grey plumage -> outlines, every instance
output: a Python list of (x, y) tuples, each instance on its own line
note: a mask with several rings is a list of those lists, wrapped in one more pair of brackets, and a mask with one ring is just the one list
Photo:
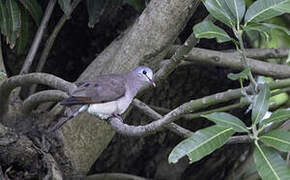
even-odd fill
[(63, 100), (60, 104), (68, 106), (78, 104), (85, 105), (77, 112), (72, 116), (76, 116), (79, 112), (86, 110), (91, 114), (93, 114), (103, 119), (106, 119), (111, 116), (122, 114), (128, 107), (137, 93), (139, 89), (143, 87), (147, 83), (151, 83), (155, 86), (153, 80), (153, 73), (151, 69), (147, 67), (143, 66), (139, 66), (130, 72), (117, 74), (111, 74), (98, 76), (94, 81), (85, 82), (78, 88), (71, 93), (71, 97)]

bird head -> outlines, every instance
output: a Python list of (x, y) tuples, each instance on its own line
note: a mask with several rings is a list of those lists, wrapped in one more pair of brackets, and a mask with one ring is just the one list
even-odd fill
[(143, 66), (139, 66), (137, 67), (133, 70), (133, 71), (137, 73), (138, 77), (142, 78), (143, 80), (148, 82), (152, 84), (155, 88), (156, 85), (153, 80), (153, 72), (149, 67)]

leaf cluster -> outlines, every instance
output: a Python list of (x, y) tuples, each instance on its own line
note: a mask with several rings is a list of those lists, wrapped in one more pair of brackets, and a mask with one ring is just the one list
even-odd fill
[[(247, 127), (242, 120), (230, 114), (223, 112), (217, 112), (201, 116), (215, 123), (216, 125), (196, 131), (192, 136), (182, 141), (173, 149), (168, 158), (169, 163), (175, 163), (182, 157), (187, 156), (191, 162), (197, 161), (224, 145), (234, 133), (244, 133), (255, 143), (254, 157), (256, 168), (260, 176), (264, 179), (290, 179), (290, 171), (285, 162), (277, 151), (290, 152), (290, 132), (277, 129), (266, 132), (266, 129), (273, 124), (282, 123), (290, 118), (290, 111), (285, 109), (280, 109), (272, 113), (270, 117), (265, 118), (269, 108), (270, 100), (270, 90), (267, 83), (263, 83), (260, 87), (259, 93), (255, 95), (252, 103), (251, 126)], [(242, 37), (243, 32), (256, 31), (262, 34), (266, 37), (271, 29), (275, 28), (285, 31), (289, 36), (289, 30), (280, 26), (262, 22), (282, 14), (290, 12), (290, 0), (257, 0), (246, 10), (245, 0), (203, 0), (204, 5), (213, 17), (231, 28), (236, 36), (235, 38), (230, 37), (225, 31), (209, 21), (204, 21), (194, 26), (193, 30), (197, 38), (216, 38), (217, 42), (221, 42), (231, 41), (236, 44), (237, 49), (242, 48)], [(229, 74), (228, 78), (234, 80), (240, 80), (242, 85), (242, 81), (249, 78), (251, 71), (248, 65), (242, 73), (234, 74)]]

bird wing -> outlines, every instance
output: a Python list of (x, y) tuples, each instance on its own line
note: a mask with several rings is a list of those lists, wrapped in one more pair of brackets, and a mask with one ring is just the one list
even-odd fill
[(97, 77), (94, 81), (90, 81), (83, 84), (74, 91), (72, 92), (72, 96), (68, 98), (63, 100), (61, 103), (63, 105), (84, 104), (88, 104), (103, 103), (113, 101), (118, 99), (124, 96), (126, 91), (125, 82), (126, 84), (126, 79), (122, 76), (118, 74), (111, 74), (109, 75), (104, 75)]

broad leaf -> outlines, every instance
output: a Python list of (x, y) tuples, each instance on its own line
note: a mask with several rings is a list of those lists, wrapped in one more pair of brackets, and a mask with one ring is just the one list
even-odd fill
[(19, 38), (17, 40), (16, 46), (17, 52), (18, 54), (22, 54), (24, 51), (28, 41), (29, 35), (29, 21), (28, 14), (22, 7), (21, 10), (21, 25), (20, 29)]
[(133, 7), (136, 11), (141, 12), (143, 8), (143, 0), (124, 0), (126, 3)]
[(255, 31), (259, 33), (263, 37), (265, 41), (270, 41), (270, 39), (271, 29), (268, 28), (258, 23), (252, 23), (246, 26), (244, 26), (244, 30), (247, 34), (248, 33), (251, 31)]
[(290, 171), (286, 164), (282, 159), (278, 153), (276, 153), (273, 149), (263, 146), (258, 145), (260, 144), (256, 144), (256, 147), (254, 151), (254, 158), (256, 166), (257, 169), (259, 174), (262, 178), (264, 180), (289, 180), (290, 178)]
[(274, 130), (267, 133), (260, 137), (259, 138), (262, 142), (269, 145), (274, 147), (279, 150), (287, 152), (290, 151), (290, 132), (288, 131), (278, 130)]
[(88, 26), (92, 28), (93, 28), (97, 21), (97, 17), (101, 11), (104, 7), (105, 3), (105, 0), (97, 0), (99, 1), (93, 0), (87, 0), (87, 6), (89, 17), (89, 21)]
[(3, 35), (7, 36), (9, 31), (8, 16), (6, 7), (3, 2), (2, 0), (0, 2), (0, 25), (1, 31)]
[(66, 15), (68, 17), (69, 17), (72, 9), (71, 2), (71, 0), (58, 0), (58, 3), (63, 11)]
[(249, 66), (241, 72), (236, 74), (232, 73), (230, 73), (226, 76), (230, 79), (233, 80), (248, 79), (248, 77), (250, 70), (250, 66)]
[(230, 9), (225, 0), (203, 0), (203, 2), (205, 6), (212, 16), (218, 20), (226, 24), (231, 27), (235, 25), (236, 23), (236, 19), (232, 13)]
[(20, 23), (21, 25), (20, 20), (21, 22), (20, 17), (20, 11), (16, 2), (17, 1), (11, 0), (6, 0), (6, 3), (9, 21), (10, 25), (9, 25), (11, 29), (12, 33), (14, 31), (18, 31), (19, 27), (20, 29)]
[(282, 122), (288, 120), (290, 117), (290, 111), (285, 109), (280, 109), (276, 111), (272, 113), (272, 114), (269, 118), (265, 119), (261, 122), (261, 125), (264, 125), (271, 122)]
[(251, 116), (252, 122), (253, 124), (257, 124), (264, 116), (268, 110), (269, 106), (269, 103), (270, 91), (269, 87), (267, 83), (265, 83), (259, 93), (255, 98), (254, 102)]
[(221, 43), (224, 42), (228, 41), (232, 41), (232, 37), (231, 39), (226, 32), (222, 29), (212, 23), (213, 22), (208, 21), (204, 21), (194, 26), (193, 30), (197, 38), (208, 38), (206, 39), (216, 38), (217, 42)]
[(286, 28), (285, 27), (274, 24), (264, 23), (260, 23), (261, 25), (267, 28), (272, 29), (277, 29), (282, 31), (286, 33), (286, 34), (290, 36), (290, 31)]
[(33, 19), (37, 25), (41, 25), (40, 24), (42, 18), (43, 12), (41, 7), (37, 1), (38, 0), (20, 0), (20, 1), (24, 7), (28, 10)]
[(230, 114), (222, 112), (219, 112), (215, 113), (203, 115), (201, 116), (207, 118), (207, 119), (212, 121), (216, 123), (217, 125), (225, 127), (231, 128), (237, 132), (248, 132), (248, 130), (245, 124), (238, 118)]
[(243, 0), (225, 0), (226, 3), (229, 8), (235, 19), (235, 23), (238, 25), (239, 25), (244, 15), (245, 11), (245, 1)]
[(246, 24), (247, 24), (251, 22), (260, 22), (280, 15), (287, 12), (290, 13), (290, 0), (257, 0), (251, 5), (247, 11), (245, 16), (245, 20)]
[(181, 142), (173, 149), (168, 158), (169, 163), (176, 163), (178, 160), (186, 155), (188, 155), (189, 158), (191, 162), (194, 162), (199, 160), (205, 156), (209, 154), (215, 150), (221, 147), (228, 139), (230, 137), (234, 134), (234, 130), (231, 128), (220, 127), (215, 125), (204, 129), (202, 129), (196, 132), (190, 137), (186, 139)]

